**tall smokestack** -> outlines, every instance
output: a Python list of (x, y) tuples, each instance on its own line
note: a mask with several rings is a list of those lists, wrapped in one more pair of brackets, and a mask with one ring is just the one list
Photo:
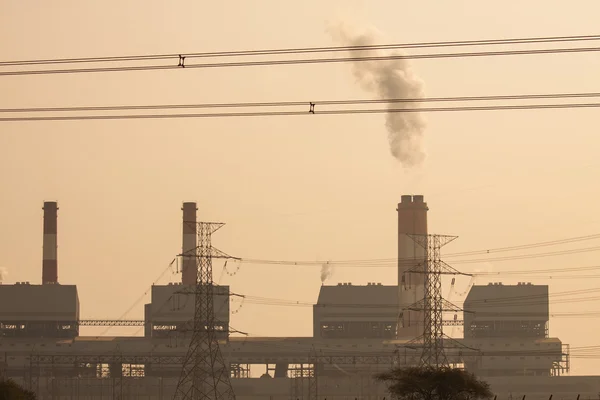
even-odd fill
[(408, 235), (427, 234), (427, 214), (428, 208), (422, 195), (403, 195), (397, 209), (398, 215), (398, 278), (400, 311), (404, 310), (401, 324), (398, 328), (398, 337), (405, 338), (413, 338), (423, 334), (423, 313), (418, 311), (406, 311), (405, 308), (423, 299), (425, 277), (425, 273), (405, 273), (418, 267), (424, 271), (423, 261), (427, 251)]
[(43, 238), (43, 254), (42, 277), (42, 284), (54, 284), (58, 283), (57, 245), (57, 213), (58, 209), (57, 202), (44, 202), (43, 211), (44, 209)]
[(184, 202), (182, 208), (183, 212), (182, 261), (182, 284), (187, 285), (195, 285), (197, 280), (197, 206), (195, 202)]

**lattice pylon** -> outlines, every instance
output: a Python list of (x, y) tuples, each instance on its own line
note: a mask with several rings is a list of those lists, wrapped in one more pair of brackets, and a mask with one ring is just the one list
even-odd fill
[(444, 347), (457, 347), (470, 349), (444, 334), (443, 329), (444, 322), (443, 317), (443, 312), (461, 312), (460, 308), (445, 300), (442, 295), (441, 276), (446, 274), (451, 275), (466, 275), (449, 266), (441, 260), (441, 247), (456, 239), (456, 236), (422, 234), (424, 235), (409, 235), (414, 241), (425, 249), (423, 261), (415, 268), (406, 272), (425, 274), (424, 285), (424, 298), (416, 303), (407, 307), (406, 310), (422, 311), (424, 320), (423, 334), (408, 343), (407, 347), (423, 346), (420, 361), (420, 366), (449, 367), (449, 362)]
[(195, 310), (192, 335), (190, 345), (184, 361), (181, 375), (175, 391), (174, 400), (235, 400), (235, 395), (230, 380), (230, 368), (225, 362), (219, 346), (218, 338), (215, 326), (212, 258), (230, 258), (228, 255), (212, 247), (211, 240), (212, 234), (225, 224), (210, 222), (199, 222), (197, 231), (198, 237), (197, 255), (198, 259), (197, 278), (195, 288)]

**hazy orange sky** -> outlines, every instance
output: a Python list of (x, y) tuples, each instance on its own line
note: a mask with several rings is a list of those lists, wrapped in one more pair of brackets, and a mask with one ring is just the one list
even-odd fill
[[(427, 160), (423, 167), (406, 172), (389, 153), (383, 115), (318, 116), (242, 119), (40, 122), (0, 123), (0, 266), (8, 271), (8, 281), (41, 281), (42, 201), (59, 201), (59, 282), (78, 284), (83, 318), (117, 318), (135, 302), (181, 249), (181, 202), (198, 201), (200, 218), (228, 223), (213, 239), (218, 248), (241, 258), (306, 260), (391, 258), (396, 256), (396, 204), (404, 193), (423, 193), (430, 207), (430, 232), (461, 236), (446, 249), (450, 252), (484, 249), (586, 235), (600, 232), (600, 193), (595, 186), (600, 169), (597, 109), (579, 110), (428, 114), (426, 136)], [(326, 31), (329, 22), (346, 21), (380, 30), (390, 43), (596, 34), (600, 3), (596, 1), (508, 1), (499, 3), (475, 1), (266, 1), (239, 2), (81, 1), (5, 1), (0, 2), (0, 52), (2, 60), (174, 53), (336, 45)], [(10, 77), (0, 77), (0, 108), (49, 106), (271, 101), (370, 98), (354, 81), (349, 64), (228, 69), (155, 71)], [(600, 54), (581, 54), (414, 61), (412, 65), (423, 82), (427, 96), (445, 96), (575, 92), (600, 92)], [(320, 285), (319, 268), (243, 265), (236, 276), (220, 279), (237, 293), (290, 300), (315, 301)], [(257, 335), (311, 335), (311, 308), (244, 304), (232, 318), (233, 327)], [(575, 255), (454, 266), (467, 272), (490, 267), (493, 271), (590, 266), (598, 263), (596, 252)], [(550, 334), (574, 346), (596, 345), (599, 322), (591, 317), (551, 319)], [(337, 268), (330, 282), (396, 284), (396, 269)], [(504, 277), (506, 284), (524, 280), (548, 284), (553, 292), (595, 287), (598, 280)], [(600, 301), (584, 301), (551, 305), (551, 313), (600, 311)], [(593, 373), (596, 360), (572, 359), (573, 373)], [(595, 241), (523, 252), (519, 254), (595, 246)], [(126, 317), (143, 318), (141, 303)], [(109, 334), (132, 334), (135, 330), (112, 328)], [(466, 290), (468, 280), (457, 280), (457, 292)], [(161, 284), (181, 277), (168, 273)], [(105, 329), (84, 329), (84, 334), (97, 334)], [(232, 310), (239, 309), (239, 300), (233, 299)], [(217, 278), (222, 264), (215, 264)]]

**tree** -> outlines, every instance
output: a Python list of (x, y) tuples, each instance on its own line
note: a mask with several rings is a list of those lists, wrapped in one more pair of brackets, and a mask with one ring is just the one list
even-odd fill
[(0, 380), (0, 400), (36, 400), (36, 395), (31, 391), (25, 389), (12, 380), (8, 379), (9, 380)]
[(388, 383), (388, 388), (392, 396), (400, 400), (466, 400), (489, 399), (493, 397), (488, 383), (480, 380), (473, 374), (460, 369), (450, 368), (418, 367), (409, 367), (405, 368), (395, 368), (390, 371), (375, 375), (376, 380)]

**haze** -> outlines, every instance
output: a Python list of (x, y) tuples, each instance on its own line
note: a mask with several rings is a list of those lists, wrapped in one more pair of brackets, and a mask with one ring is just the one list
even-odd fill
[[(540, 242), (599, 233), (600, 194), (595, 184), (600, 171), (597, 109), (580, 110), (446, 113), (426, 114), (425, 148), (428, 156), (422, 166), (407, 170), (390, 153), (383, 115), (308, 116), (272, 118), (130, 121), (94, 121), (0, 124), (0, 267), (7, 271), (5, 281), (41, 281), (42, 201), (59, 201), (59, 282), (78, 285), (83, 318), (117, 319), (141, 297), (181, 249), (181, 202), (197, 201), (199, 219), (228, 224), (213, 237), (215, 246), (237, 257), (274, 260), (346, 260), (396, 257), (396, 205), (403, 193), (424, 193), (429, 207), (429, 232), (460, 236), (444, 251), (457, 252)], [(326, 27), (341, 20), (379, 29), (391, 43), (593, 34), (597, 27), (598, 1), (547, 2), (489, 2), (323, 1), (184, 2), (132, 1), (1, 2), (0, 51), (4, 60), (328, 46), (335, 45)], [(349, 64), (202, 70), (183, 70), (11, 77), (0, 77), (0, 108), (84, 105), (199, 103), (342, 99), (360, 99), (370, 97), (355, 81)], [(600, 57), (594, 53), (559, 55), (423, 60), (410, 62), (429, 97), (529, 93), (599, 92)], [(320, 268), (242, 264), (236, 276), (221, 275), (222, 264), (215, 264), (215, 275), (234, 292), (263, 297), (314, 302), (320, 288)], [(233, 298), (231, 326), (256, 336), (309, 336), (312, 332), (312, 308), (245, 304)], [(596, 279), (577, 278), (502, 276), (502, 271), (580, 267), (598, 264), (596, 251), (561, 256), (454, 266), (466, 272), (491, 268), (505, 284), (526, 281), (550, 285), (550, 293), (596, 287)], [(586, 316), (551, 319), (551, 335), (573, 346), (597, 345), (598, 320)], [(396, 284), (397, 270), (393, 268), (337, 268), (327, 282)], [(552, 304), (551, 314), (600, 311), (598, 300)], [(573, 359), (571, 374), (595, 373), (593, 359)], [(144, 306), (141, 301), (126, 317), (141, 320)], [(107, 335), (136, 334), (137, 329), (111, 328)], [(100, 335), (106, 328), (85, 328), (81, 335)], [(469, 279), (458, 279), (456, 292), (466, 291)], [(181, 280), (169, 272), (159, 283)], [(590, 242), (564, 248), (593, 247)], [(461, 303), (456, 293), (451, 301)]]

